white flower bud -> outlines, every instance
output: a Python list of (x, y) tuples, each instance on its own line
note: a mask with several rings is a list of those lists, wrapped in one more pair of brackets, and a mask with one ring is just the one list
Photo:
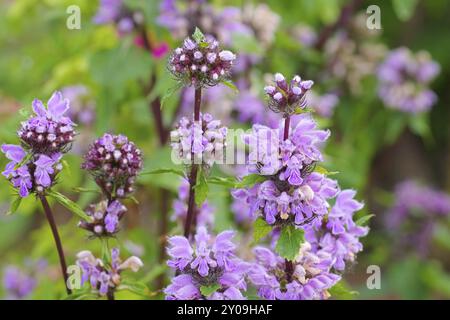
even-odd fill
[(273, 97), (276, 101), (280, 101), (283, 97), (283, 95), (279, 92), (277, 92)]
[(236, 56), (231, 51), (225, 50), (223, 52), (222, 50), (219, 54), (220, 59), (223, 61), (229, 62), (235, 60)]
[(280, 73), (276, 73), (275, 76), (275, 81), (277, 82), (281, 82), (285, 80), (285, 77)]
[(137, 256), (132, 256), (123, 262), (118, 268), (119, 270), (130, 269), (134, 272), (137, 272), (142, 266), (143, 268), (143, 263), (140, 258), (136, 257)]

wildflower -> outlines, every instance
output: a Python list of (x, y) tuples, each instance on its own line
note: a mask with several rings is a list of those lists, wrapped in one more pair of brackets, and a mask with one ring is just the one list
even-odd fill
[[(180, 120), (177, 128), (171, 132), (171, 144), (173, 152), (177, 159), (188, 165), (193, 163), (211, 166), (217, 161), (223, 164), (224, 150), (226, 146), (227, 127), (221, 127), (221, 122), (218, 120), (214, 120), (210, 114), (205, 113), (201, 115), (201, 122), (194, 122), (185, 117)], [(192, 154), (194, 157), (192, 160)]]
[(22, 146), (10, 144), (5, 144), (1, 146), (1, 150), (10, 161), (2, 173), (10, 181), (21, 197), (25, 197), (34, 192), (42, 193), (47, 189), (53, 186), (56, 181), (57, 175), (62, 168), (61, 159), (63, 154), (69, 151), (75, 134), (73, 128), (75, 125), (70, 118), (65, 115), (69, 109), (69, 100), (64, 98), (60, 92), (55, 92), (49, 100), (46, 108), (40, 100), (35, 99), (32, 104), (34, 115), (22, 123), (18, 133)]
[(368, 234), (368, 227), (358, 226), (353, 219), (354, 213), (362, 208), (363, 204), (353, 199), (356, 193), (354, 190), (343, 190), (337, 195), (335, 204), (328, 215), (327, 222), (318, 226), (313, 226), (307, 229), (305, 238), (312, 244), (314, 252), (327, 252), (333, 259), (332, 267), (339, 271), (344, 271), (346, 262), (353, 262), (358, 252), (362, 250), (362, 245), (358, 239)]
[(314, 111), (320, 116), (326, 118), (330, 118), (333, 114), (335, 108), (339, 102), (339, 98), (336, 94), (332, 93), (328, 93), (321, 95), (312, 92), (309, 96), (309, 104)]
[(69, 100), (63, 98), (62, 94), (56, 91), (49, 100), (46, 108), (40, 100), (35, 99), (32, 105), (35, 116), (30, 117), (27, 121), (23, 122), (18, 132), (18, 134), (26, 149), (28, 149), (33, 153), (50, 155), (59, 152), (65, 153), (70, 149), (70, 145), (73, 141), (75, 133), (73, 128), (74, 124), (69, 117), (64, 115), (69, 109)]
[[(247, 269), (245, 263), (235, 256), (236, 245), (230, 240), (234, 235), (234, 231), (225, 231), (221, 233), (214, 239), (208, 234), (206, 228), (202, 226), (198, 228), (195, 237), (195, 246), (191, 246), (187, 238), (180, 236), (175, 236), (168, 239), (169, 247), (167, 251), (170, 257), (168, 265), (179, 274), (173, 279), (171, 284), (164, 291), (166, 294), (166, 299), (172, 300), (189, 299), (244, 299), (241, 292), (242, 290), (246, 290), (246, 284), (244, 279), (244, 275)], [(204, 296), (201, 291), (201, 287), (207, 287), (217, 285), (218, 289), (209, 296)]]
[(143, 265), (142, 260), (135, 256), (130, 257), (126, 260), (122, 261), (119, 256), (119, 249), (113, 248), (111, 251), (111, 262), (107, 263), (97, 258), (89, 251), (82, 251), (77, 254), (77, 259), (76, 264), (82, 269), (82, 285), (87, 282), (89, 282), (90, 286), (102, 296), (108, 295), (114, 292), (121, 282), (121, 273), (128, 269), (136, 273)]
[(93, 19), (94, 23), (99, 24), (107, 24), (112, 23), (116, 25), (118, 31), (121, 35), (130, 33), (135, 30), (138, 25), (142, 24), (143, 20), (143, 16), (142, 13), (136, 11), (132, 11), (126, 7), (123, 0), (101, 0), (99, 7), (96, 14)]
[(306, 95), (313, 85), (313, 81), (309, 80), (301, 80), (300, 76), (297, 75), (288, 83), (284, 76), (280, 73), (276, 73), (274, 77), (275, 78), (274, 85), (265, 86), (264, 91), (268, 97), (269, 107), (274, 113), (281, 113), (285, 116), (292, 115), (299, 108), (305, 108), (307, 104)]
[(11, 300), (16, 300), (23, 299), (30, 295), (36, 287), (37, 283), (36, 278), (20, 269), (14, 266), (8, 266), (4, 268), (3, 279), (3, 285), (6, 292), (6, 299)]
[(400, 48), (392, 51), (378, 68), (379, 89), (378, 92), (379, 96), (387, 107), (410, 113), (417, 113), (427, 111), (433, 106), (437, 99), (436, 95), (429, 87), (430, 82), (440, 73), (440, 66), (434, 61), (433, 61), (428, 53), (423, 51), (414, 54), (406, 48)]
[(90, 231), (93, 235), (98, 237), (105, 236), (112, 236), (119, 231), (119, 222), (127, 211), (126, 207), (119, 202), (121, 201), (115, 200), (108, 205), (107, 201), (102, 201), (95, 205), (90, 205), (86, 212), (88, 216), (92, 217), (91, 221), (79, 221), (79, 227)]
[(233, 53), (227, 50), (220, 50), (218, 41), (211, 37), (207, 38), (203, 36), (194, 40), (190, 38), (185, 38), (183, 46), (175, 49), (169, 59), (169, 69), (175, 77), (185, 84), (189, 86), (193, 85), (195, 87), (214, 86), (229, 78), (231, 68), (236, 57)]
[(81, 167), (92, 174), (96, 182), (105, 193), (116, 198), (122, 198), (133, 192), (133, 186), (136, 177), (142, 166), (142, 161), (141, 152), (125, 135), (112, 135), (107, 133), (97, 140), (90, 146), (88, 151), (84, 158), (85, 160)]
[(256, 262), (249, 267), (248, 276), (250, 281), (258, 290), (258, 296), (265, 299), (272, 300), (310, 300), (325, 299), (329, 297), (328, 289), (334, 286), (341, 278), (340, 276), (330, 272), (330, 266), (332, 262), (332, 258), (325, 253), (312, 253), (310, 243), (306, 242), (301, 245), (299, 254), (295, 261), (293, 261), (293, 270), (286, 270), (286, 261), (268, 249), (263, 247), (256, 247), (254, 251)]

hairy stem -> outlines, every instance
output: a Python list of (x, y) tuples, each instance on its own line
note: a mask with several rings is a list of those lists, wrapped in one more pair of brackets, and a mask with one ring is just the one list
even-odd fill
[(59, 257), (60, 265), (64, 281), (64, 285), (68, 294), (72, 293), (70, 289), (68, 288), (67, 283), (68, 278), (67, 271), (67, 266), (61, 241), (57, 228), (51, 209), (47, 200), (44, 195), (39, 195), (40, 200), (42, 204), (46, 217), (51, 229), (54, 239)]
[[(195, 190), (194, 188), (196, 184), (197, 178), (198, 168), (198, 164), (194, 164), (194, 155), (192, 151), (191, 156), (192, 162), (192, 166), (191, 171), (189, 177), (189, 188), (188, 209), (184, 229), (184, 236), (188, 238), (191, 233), (192, 225), (195, 224), (196, 217), (195, 198)], [(195, 89), (194, 122), (200, 121), (201, 96), (202, 95), (201, 86)]]
[(287, 140), (289, 137), (290, 118), (290, 116), (286, 116), (288, 117), (285, 117), (284, 128), (284, 135), (283, 140)]

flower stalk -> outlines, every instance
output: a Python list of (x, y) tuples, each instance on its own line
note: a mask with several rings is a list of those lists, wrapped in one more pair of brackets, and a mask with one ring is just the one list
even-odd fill
[(68, 287), (67, 284), (68, 283), (67, 266), (61, 240), (59, 235), (55, 221), (49, 204), (45, 196), (46, 195), (39, 195), (39, 198), (43, 207), (47, 220), (51, 229), (57, 250), (59, 258), (61, 270), (63, 277), (64, 281), (64, 285), (69, 296), (72, 292)]

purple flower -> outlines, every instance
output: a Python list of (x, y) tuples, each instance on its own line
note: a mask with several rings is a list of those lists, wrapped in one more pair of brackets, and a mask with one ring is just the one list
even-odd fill
[(405, 47), (393, 50), (379, 67), (378, 72), (379, 87), (378, 92), (379, 96), (387, 107), (410, 113), (418, 113), (427, 111), (435, 104), (437, 97), (435, 93), (429, 89), (429, 83), (440, 73), (440, 67), (436, 62), (431, 59), (429, 53), (422, 51), (415, 54)]
[(71, 107), (68, 112), (70, 118), (80, 124), (86, 125), (90, 125), (93, 123), (95, 116), (95, 104), (90, 98), (88, 89), (83, 85), (75, 85), (71, 86), (68, 86), (61, 89), (62, 95), (68, 99), (71, 103)]
[(136, 273), (143, 265), (142, 260), (135, 256), (130, 256), (127, 260), (123, 261), (120, 258), (119, 253), (120, 255), (119, 249), (113, 248), (111, 251), (111, 263), (109, 264), (97, 258), (89, 251), (82, 251), (77, 254), (77, 259), (76, 264), (82, 269), (82, 284), (89, 282), (93, 290), (95, 290), (101, 296), (105, 296), (109, 293), (114, 291), (121, 283), (121, 273), (128, 269)]
[(5, 155), (7, 159), (12, 160), (6, 166), (5, 170), (1, 173), (7, 178), (9, 178), (11, 174), (13, 174), (15, 170), (15, 166), (20, 163), (21, 163), (24, 158), (26, 154), (22, 147), (21, 147), (17, 145), (8, 144), (4, 144), (1, 146), (1, 150)]
[(73, 128), (74, 124), (69, 117), (64, 115), (69, 109), (69, 100), (63, 98), (61, 92), (56, 91), (48, 101), (46, 109), (41, 100), (35, 99), (32, 103), (35, 116), (30, 117), (27, 121), (23, 122), (18, 134), (24, 145), (34, 153), (50, 155), (59, 152), (65, 153), (69, 150), (74, 138), (75, 133)]
[(125, 206), (118, 200), (114, 200), (108, 205), (107, 201), (103, 201), (95, 205), (90, 205), (86, 211), (87, 215), (91, 217), (91, 221), (80, 221), (78, 226), (89, 231), (95, 236), (99, 237), (106, 236), (112, 236), (119, 231), (119, 222), (123, 217), (127, 210)]
[[(34, 174), (35, 180), (37, 184), (45, 188), (50, 186), (52, 184), (52, 180), (51, 175), (55, 172), (53, 167), (56, 162), (53, 158), (55, 158), (53, 157), (49, 157), (45, 155), (40, 155), (37, 161), (34, 162), (34, 163), (36, 167)], [(59, 155), (54, 156), (59, 159)]]
[[(224, 159), (224, 150), (226, 145), (227, 127), (221, 127), (221, 121), (213, 119), (211, 115), (206, 113), (201, 115), (201, 122), (191, 121), (184, 117), (180, 120), (177, 128), (170, 133), (171, 141), (173, 160), (177, 162), (182, 162), (185, 164), (203, 164), (207, 166), (211, 166), (216, 162), (223, 163)], [(194, 154), (194, 159), (191, 158)]]
[(333, 259), (332, 267), (337, 270), (342, 271), (345, 269), (345, 263), (354, 261), (356, 254), (363, 249), (362, 245), (359, 240), (360, 237), (366, 236), (369, 230), (367, 227), (358, 226), (353, 220), (354, 213), (362, 209), (363, 204), (353, 199), (356, 193), (354, 190), (343, 190), (337, 195), (335, 204), (332, 208), (328, 216), (328, 221), (326, 225), (312, 226), (306, 230), (306, 239), (310, 242), (313, 247), (314, 252), (325, 252), (330, 255)]
[(285, 260), (268, 249), (263, 247), (256, 247), (254, 251), (256, 262), (249, 267), (248, 276), (250, 281), (258, 290), (258, 295), (262, 298), (269, 300), (301, 300), (324, 299), (328, 298), (329, 294), (327, 290), (334, 286), (341, 278), (340, 276), (330, 272), (330, 267), (332, 260), (330, 256), (322, 252), (317, 254), (312, 252), (310, 244), (306, 241), (301, 247), (300, 252), (297, 258), (293, 263), (294, 267), (292, 271), (287, 270), (285, 264)]
[(276, 73), (274, 76), (274, 85), (265, 86), (264, 90), (269, 99), (269, 108), (276, 113), (281, 113), (285, 116), (291, 115), (299, 108), (305, 108), (307, 104), (306, 95), (313, 85), (313, 81), (309, 80), (303, 80), (297, 75), (288, 83), (285, 78), (281, 73)]
[(333, 114), (335, 108), (339, 102), (339, 98), (336, 94), (332, 93), (327, 93), (323, 95), (318, 95), (313, 92), (311, 92), (308, 98), (309, 104), (314, 111), (322, 117), (326, 118), (330, 118)]
[[(235, 232), (229, 231), (225, 231), (213, 238), (209, 235), (205, 227), (199, 227), (195, 236), (195, 245), (191, 246), (189, 242), (185, 237), (179, 236), (170, 237), (168, 241), (169, 245), (167, 251), (170, 258), (167, 264), (176, 271), (179, 275), (172, 280), (172, 284), (165, 289), (166, 299), (228, 299), (242, 297), (241, 290), (246, 290), (246, 286), (244, 278), (247, 269), (247, 265), (242, 261), (236, 257), (234, 253), (236, 246), (230, 241)], [(201, 295), (201, 286), (210, 286), (219, 284), (220, 288), (209, 297)]]
[(104, 134), (101, 138), (97, 139), (89, 148), (88, 152), (84, 157), (85, 160), (81, 167), (90, 172), (95, 179), (96, 183), (100, 186), (102, 190), (110, 195), (119, 198), (125, 197), (133, 191), (133, 186), (136, 177), (142, 166), (142, 161), (141, 152), (125, 135), (118, 135)]
[[(173, 205), (173, 210), (172, 221), (179, 221), (183, 226), (185, 221), (187, 213), (187, 203), (189, 192), (189, 184), (186, 179), (182, 179), (182, 181), (178, 190), (178, 198), (174, 200)], [(198, 226), (202, 226), (211, 227), (214, 221), (214, 208), (206, 200), (200, 207), (196, 207), (197, 212), (196, 213), (197, 218), (196, 223)]]
[(169, 69), (175, 77), (181, 81), (187, 86), (193, 86), (197, 87), (208, 86), (214, 86), (229, 78), (232, 65), (235, 59), (235, 55), (229, 51), (225, 50), (220, 50), (218, 41), (211, 37), (196, 41), (189, 38), (185, 39), (182, 47), (176, 48), (169, 59)]

